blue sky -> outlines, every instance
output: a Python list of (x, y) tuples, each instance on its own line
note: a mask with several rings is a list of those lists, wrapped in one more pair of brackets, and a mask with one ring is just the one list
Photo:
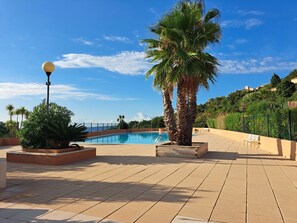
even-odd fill
[[(57, 68), (51, 76), (51, 91), (50, 100), (67, 107), (75, 113), (74, 122), (108, 122), (115, 121), (119, 114), (125, 115), (127, 120), (137, 120), (162, 115), (163, 110), (160, 92), (152, 88), (152, 78), (146, 80), (144, 75), (151, 65), (144, 58), (145, 47), (139, 43), (141, 39), (152, 37), (147, 28), (154, 24), (179, 1), (172, 0), (129, 0), (125, 1), (115, 0), (34, 0), (27, 1), (15, 0), (0, 0), (0, 120), (5, 121), (9, 118), (4, 107), (8, 104), (13, 104), (16, 108), (24, 106), (30, 110), (46, 97), (46, 76), (41, 69), (43, 61), (53, 61)], [(220, 22), (223, 33), (221, 43), (211, 46), (206, 50), (219, 58), (221, 65), (216, 84), (210, 87), (209, 91), (202, 90), (198, 91), (198, 103), (204, 103), (210, 98), (218, 96), (227, 95), (231, 92), (241, 89), (246, 85), (256, 87), (268, 82), (274, 72), (283, 77), (297, 67), (297, 17), (296, 13), (297, 1), (293, 0), (279, 1), (257, 0), (243, 0), (239, 1), (229, 0), (205, 0), (207, 9), (217, 7), (221, 12)]]

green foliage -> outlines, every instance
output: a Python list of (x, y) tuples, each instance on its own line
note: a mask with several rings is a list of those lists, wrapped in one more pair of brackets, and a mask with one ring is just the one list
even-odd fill
[(155, 118), (151, 119), (151, 124), (152, 128), (165, 128), (165, 124), (164, 121), (163, 116), (156, 116), (158, 117), (153, 117)]
[(0, 137), (6, 137), (7, 136), (9, 132), (4, 123), (2, 122), (0, 122)]
[[(33, 113), (31, 113), (27, 120), (23, 122), (23, 128), (19, 132), (19, 136), (21, 145), (26, 148), (46, 148), (46, 133), (47, 129), (46, 120), (46, 105), (44, 102), (33, 108)], [(50, 103), (49, 110), (49, 126), (56, 125), (69, 125), (71, 118), (74, 114), (69, 110), (65, 107), (60, 106), (54, 103)]]
[(128, 123), (126, 123), (124, 119), (126, 117), (123, 115), (119, 115), (119, 117), (117, 119), (118, 123), (119, 121), (118, 128), (121, 129), (128, 129)]
[(199, 112), (196, 117), (194, 125), (194, 127), (201, 127), (203, 128), (208, 126), (207, 123), (207, 117), (205, 112)]
[(278, 75), (274, 73), (270, 81), (271, 87), (277, 87), (278, 84), (281, 83), (281, 79)]
[(73, 123), (75, 124), (69, 124), (61, 122), (62, 123), (51, 123), (49, 126), (48, 136), (51, 144), (56, 148), (65, 148), (69, 147), (70, 142), (72, 141), (76, 142), (83, 141), (87, 138), (87, 128), (82, 124)]
[(15, 137), (17, 132), (17, 122), (12, 120), (7, 120), (9, 121), (6, 121), (5, 125), (6, 129), (10, 130), (9, 131), (9, 137)]
[(225, 118), (225, 127), (227, 130), (238, 131), (242, 131), (242, 114), (240, 113), (232, 113), (228, 114)]
[(215, 128), (215, 119), (211, 118), (207, 120), (207, 126), (210, 128)]
[[(295, 91), (291, 97), (290, 96), (289, 101), (297, 101), (297, 91)], [(296, 85), (295, 86), (296, 88)]]
[(283, 97), (287, 98), (291, 97), (296, 90), (295, 84), (289, 81), (283, 81), (278, 85), (277, 90), (277, 94)]

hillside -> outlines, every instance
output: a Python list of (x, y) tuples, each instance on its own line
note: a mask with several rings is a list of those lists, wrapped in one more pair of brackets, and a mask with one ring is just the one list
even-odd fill
[(282, 79), (276, 74), (272, 75), (276, 77), (271, 78), (270, 83), (262, 86), (255, 89), (245, 89), (236, 91), (231, 93), (227, 96), (225, 96), (209, 99), (205, 104), (201, 104), (197, 106), (198, 112), (195, 125), (198, 126), (207, 126), (207, 119), (214, 118), (231, 113), (258, 114), (266, 114), (266, 113), (281, 109), (287, 109), (287, 101), (297, 101), (297, 84), (292, 83), (291, 80), (297, 77), (297, 69), (295, 69)]

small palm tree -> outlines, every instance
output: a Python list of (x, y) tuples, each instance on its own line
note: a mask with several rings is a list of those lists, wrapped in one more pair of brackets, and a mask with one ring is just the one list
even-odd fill
[(126, 123), (124, 119), (125, 119), (125, 116), (123, 115), (119, 115), (118, 119), (117, 117), (117, 122), (119, 122), (119, 125), (120, 129), (127, 129), (128, 128), (128, 124)]
[(20, 128), (22, 127), (23, 119), (24, 116), (26, 116), (26, 112), (28, 112), (25, 107), (22, 107), (18, 110), (20, 110), (21, 117), (21, 121)]
[(117, 117), (117, 122), (121, 122), (120, 123), (124, 121), (125, 116), (123, 115), (119, 115), (118, 119)]
[(14, 113), (14, 106), (10, 104), (9, 103), (6, 107), (6, 110), (8, 110), (8, 113), (10, 117), (10, 121), (12, 121), (12, 117)]
[(15, 116), (16, 114), (17, 122), (17, 129), (19, 129), (19, 122), (18, 118), (19, 120), (19, 115), (21, 115), (21, 109), (16, 109), (14, 112)]

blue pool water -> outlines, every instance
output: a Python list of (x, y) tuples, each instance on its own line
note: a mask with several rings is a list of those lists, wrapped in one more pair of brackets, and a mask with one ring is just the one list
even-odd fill
[(167, 133), (163, 133), (162, 132), (161, 137), (158, 132), (140, 132), (136, 133), (127, 133), (115, 134), (97, 137), (95, 138), (90, 138), (85, 141), (85, 143), (104, 144), (155, 144), (155, 141), (159, 136), (160, 140), (158, 143), (168, 141), (168, 135)]

